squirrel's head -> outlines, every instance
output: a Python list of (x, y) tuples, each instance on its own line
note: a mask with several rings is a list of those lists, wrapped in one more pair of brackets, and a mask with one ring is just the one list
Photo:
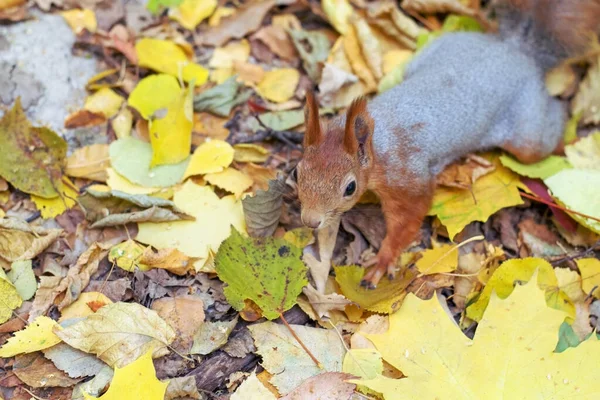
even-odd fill
[(372, 148), (371, 143), (374, 126), (374, 122), (367, 109), (366, 98), (360, 98), (354, 101), (349, 108), (345, 117), (335, 119), (326, 124), (319, 120), (318, 104), (312, 94), (308, 92), (305, 110), (306, 127), (304, 141), (304, 154), (295, 171), (299, 198), (301, 205), (301, 218), (304, 224), (312, 228), (320, 228), (328, 225), (334, 217), (352, 208), (366, 190), (369, 173), (372, 167)]

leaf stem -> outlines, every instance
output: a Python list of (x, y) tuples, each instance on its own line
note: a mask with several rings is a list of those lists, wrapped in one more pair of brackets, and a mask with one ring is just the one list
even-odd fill
[(288, 329), (292, 335), (312, 360), (319, 369), (324, 369), (324, 367), (316, 358), (301, 340), (294, 331), (283, 315), (280, 311), (279, 316), (280, 318), (284, 324)]
[(595, 217), (563, 207), (555, 203), (548, 201), (536, 196), (521, 192), (520, 194), (521, 196), (532, 200), (537, 201), (552, 207), (559, 209), (568, 213), (575, 214), (592, 220), (600, 222), (600, 218)]

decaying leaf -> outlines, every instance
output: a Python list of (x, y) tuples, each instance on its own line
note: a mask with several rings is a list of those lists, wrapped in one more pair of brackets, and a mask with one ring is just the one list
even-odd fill
[(134, 272), (137, 269), (144, 271), (151, 269), (139, 261), (144, 251), (144, 247), (133, 240), (130, 239), (111, 248), (108, 257), (109, 262), (116, 264), (119, 267), (129, 272)]
[(72, 378), (77, 378), (91, 376), (95, 376), (100, 373), (101, 370), (107, 366), (106, 364), (91, 354), (75, 349), (64, 343), (60, 343), (42, 351), (45, 357), (54, 363), (57, 368), (66, 373)]
[(75, 150), (67, 159), (65, 174), (72, 177), (84, 178), (96, 181), (105, 182), (107, 178), (106, 168), (110, 166), (109, 147), (107, 144), (94, 144), (82, 147)]
[(149, 351), (156, 358), (169, 352), (166, 348), (176, 337), (174, 330), (152, 310), (146, 308), (136, 303), (125, 303), (119, 302), (102, 307), (95, 313), (75, 324), (55, 332), (63, 341), (73, 347), (88, 353), (93, 353), (110, 366), (121, 368)]
[(190, 354), (196, 354), (207, 355), (221, 347), (227, 343), (229, 336), (236, 325), (238, 320), (237, 317), (229, 321), (224, 321), (206, 322), (200, 326), (194, 335), (193, 340), (193, 344), (190, 351)]
[(196, 381), (194, 376), (184, 376), (180, 377), (169, 379), (168, 384), (165, 395), (164, 400), (174, 400), (183, 398), (188, 399), (196, 399), (200, 400), (202, 398), (196, 386)]
[(29, 386), (34, 388), (53, 387), (70, 387), (77, 383), (80, 379), (72, 379), (67, 374), (60, 370), (49, 360), (45, 358), (41, 352), (36, 352), (28, 354), (16, 356), (13, 366), (13, 372), (19, 379)]
[(20, 99), (17, 99), (12, 109), (6, 112), (0, 121), (0, 140), (2, 144), (0, 152), (0, 175), (19, 190), (45, 198), (53, 198), (59, 195), (56, 188), (60, 183), (62, 175), (62, 168), (66, 157), (67, 145), (63, 139), (48, 128), (31, 126), (21, 106)]
[(327, 59), (331, 46), (329, 40), (325, 34), (317, 31), (308, 31), (292, 29), (288, 31), (299, 54), (303, 61), (303, 67), (311, 79), (316, 82), (320, 81), (322, 65)]
[(145, 265), (150, 268), (157, 268), (166, 270), (177, 275), (184, 275), (194, 270), (193, 262), (189, 257), (177, 249), (169, 248), (162, 249), (155, 251), (150, 247), (146, 247), (144, 251), (139, 259), (139, 263)]
[[(224, 241), (215, 259), (216, 270), (221, 280), (227, 284), (224, 291), (229, 303), (238, 310), (242, 310), (244, 306), (244, 300), (249, 299), (259, 306), (264, 316), (269, 319), (274, 319), (294, 305), (302, 289), (308, 282), (306, 278), (306, 268), (301, 260), (301, 250), (284, 240), (271, 238), (259, 239), (245, 238), (237, 231), (233, 230), (230, 237)], [(240, 264), (247, 267), (239, 268)]]
[(311, 305), (318, 316), (320, 318), (327, 314), (331, 310), (344, 310), (351, 302), (342, 295), (338, 294), (338, 293), (322, 294), (316, 290), (310, 285), (309, 285), (304, 288), (303, 292), (307, 297)]
[(299, 386), (291, 392), (281, 398), (281, 400), (350, 400), (354, 394), (355, 384), (346, 381), (355, 377), (349, 374), (338, 372), (326, 372), (307, 379)]
[(183, 354), (189, 354), (193, 343), (196, 331), (203, 325), (205, 317), (204, 312), (204, 304), (198, 296), (185, 295), (171, 298), (163, 298), (154, 301), (151, 308), (172, 327), (176, 334), (176, 338), (172, 345), (174, 349)]
[(581, 121), (585, 124), (596, 124), (600, 123), (600, 57), (598, 57), (589, 69), (586, 76), (580, 85), (580, 87), (572, 103), (572, 110), (573, 114), (577, 114), (581, 113)]
[(207, 111), (219, 116), (228, 117), (234, 107), (247, 101), (251, 94), (249, 90), (243, 90), (243, 85), (235, 79), (237, 77), (230, 77), (222, 83), (212, 88), (203, 91), (194, 97), (193, 104), (194, 110), (197, 112)]
[(43, 251), (57, 239), (62, 235), (62, 229), (45, 229), (41, 227), (30, 225), (25, 222), (15, 218), (2, 218), (0, 221), (0, 257), (10, 262), (24, 260), (28, 260), (32, 259)]
[(257, 191), (255, 195), (251, 197), (245, 197), (242, 201), (247, 228), (250, 235), (254, 237), (267, 237), (271, 236), (277, 227), (281, 214), (281, 209), (283, 202), (283, 192), (285, 185), (282, 179), (269, 180), (269, 189), (265, 191), (261, 190)]
[(461, 162), (454, 163), (445, 168), (436, 178), (437, 184), (449, 187), (454, 187), (462, 189), (469, 189), (477, 179), (491, 172), (495, 169), (494, 165), (489, 161), (482, 157), (474, 155), (469, 155)]

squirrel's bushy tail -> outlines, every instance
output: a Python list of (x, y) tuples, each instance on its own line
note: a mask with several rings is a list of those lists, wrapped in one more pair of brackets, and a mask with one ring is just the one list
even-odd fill
[(549, 69), (555, 66), (563, 60), (583, 53), (591, 45), (594, 36), (600, 31), (600, 0), (496, 0), (496, 10), (500, 24), (499, 30), (502, 38), (517, 45), (521, 50), (532, 56), (543, 69)]

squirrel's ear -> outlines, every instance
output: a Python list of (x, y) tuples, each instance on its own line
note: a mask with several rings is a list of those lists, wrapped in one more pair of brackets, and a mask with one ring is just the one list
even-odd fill
[(374, 123), (373, 119), (369, 113), (367, 107), (367, 101), (365, 97), (360, 97), (352, 102), (348, 110), (346, 116), (346, 124), (344, 138), (344, 149), (350, 154), (357, 154), (360, 146), (365, 144), (372, 139), (371, 138), (374, 128)]
[(305, 116), (306, 126), (303, 144), (305, 148), (314, 145), (321, 143), (323, 136), (319, 119), (319, 111), (318, 104), (312, 92), (308, 90), (306, 94)]

